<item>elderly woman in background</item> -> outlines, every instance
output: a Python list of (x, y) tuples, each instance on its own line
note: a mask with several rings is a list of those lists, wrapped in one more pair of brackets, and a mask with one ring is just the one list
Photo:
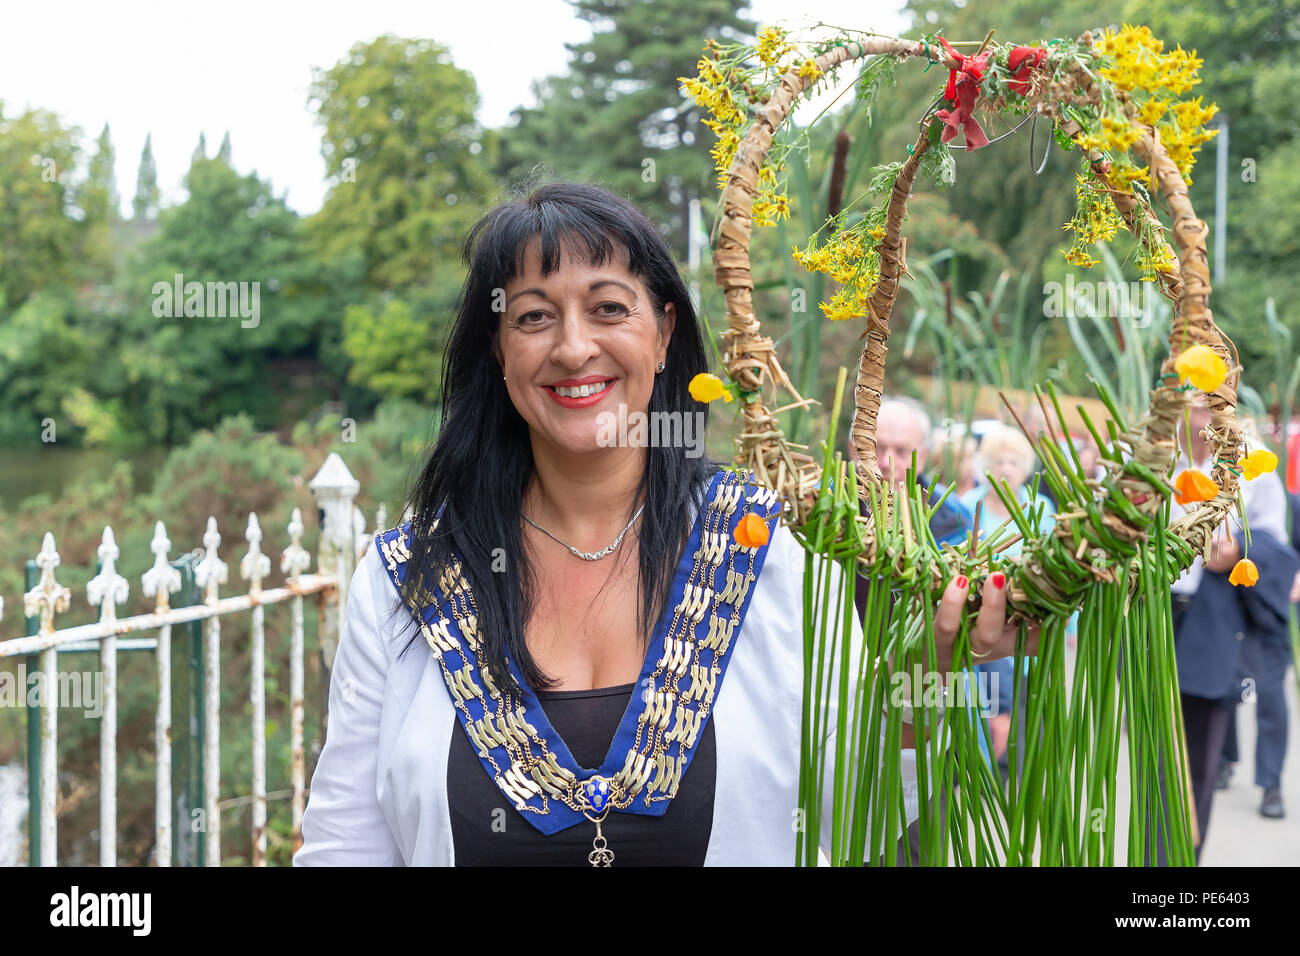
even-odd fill
[[(1031, 499), (1027, 484), (1033, 472), (1035, 457), (1033, 448), (1021, 432), (1000, 424), (984, 434), (978, 449), (980, 472), (986, 472), (1017, 501), (1021, 508), (1030, 514), (1037, 509), (1041, 509), (1039, 528), (1046, 534), (1054, 524), (1055, 507), (1043, 495)], [(962, 496), (961, 501), (972, 513), (979, 509), (976, 532), (982, 536), (990, 534), (1010, 519), (1011, 515), (1002, 498), (986, 481)], [(1011, 556), (1019, 553), (1022, 543), (1018, 541), (1001, 553)], [(1016, 526), (1012, 522), (1007, 529), (1016, 534)]]
[[(1031, 518), (1035, 511), (1039, 511), (1038, 528), (1046, 534), (1054, 524), (1055, 506), (1044, 496), (1031, 497), (1027, 484), (1033, 472), (1036, 457), (1032, 446), (1021, 432), (1006, 425), (997, 425), (982, 436), (977, 455), (980, 472), (988, 473), (1019, 505)], [(981, 537), (988, 537), (1012, 517), (1002, 498), (986, 480), (962, 497), (961, 503), (975, 515), (975, 531)], [(1007, 748), (1011, 717), (1008, 705), (988, 720), (995, 755), (1005, 772), (1009, 767)], [(1006, 659), (984, 664), (981, 669), (998, 675), (1000, 698), (1009, 702), (1013, 673), (1012, 660)], [(1000, 553), (1013, 557), (1020, 552), (1023, 542), (1017, 541)], [(1011, 522), (1003, 534), (1018, 534), (1016, 524)]]

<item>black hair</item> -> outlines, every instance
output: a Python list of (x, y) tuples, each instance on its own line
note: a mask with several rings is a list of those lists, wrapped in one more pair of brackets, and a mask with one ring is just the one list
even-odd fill
[[(694, 307), (668, 245), (651, 221), (629, 201), (599, 186), (552, 181), (494, 207), (469, 230), (461, 251), (468, 272), (443, 354), (440, 392), (442, 424), (408, 499), (410, 553), (399, 606), (420, 607), (417, 595), (437, 588), (440, 571), (451, 563), (454, 546), (478, 609), (478, 633), (486, 663), (501, 688), (520, 691), (505, 663), (507, 646), (528, 685), (540, 690), (554, 685), (529, 654), (523, 628), (535, 604), (535, 584), (521, 529), (521, 503), (534, 467), (528, 427), (511, 400), (493, 351), (501, 317), (500, 289), (523, 271), (523, 258), (530, 241), (539, 236), (542, 275), (558, 270), (565, 253), (584, 254), (595, 267), (626, 253), (629, 270), (645, 283), (656, 318), (665, 319), (665, 303), (674, 303), (676, 319), (662, 371), (656, 375), (647, 412), (703, 413), (707, 425), (708, 407), (689, 396), (690, 379), (708, 369), (708, 356)], [(644, 472), (626, 517), (646, 505), (636, 527), (639, 550), (638, 622), (643, 649), (648, 644), (689, 536), (689, 503), (702, 510), (706, 482), (722, 465), (706, 455), (689, 457), (682, 447), (647, 446)], [(509, 555), (507, 573), (493, 572), (494, 556)], [(436, 529), (430, 528), (440, 506), (446, 507)], [(404, 646), (403, 654), (415, 643), (418, 632)]]

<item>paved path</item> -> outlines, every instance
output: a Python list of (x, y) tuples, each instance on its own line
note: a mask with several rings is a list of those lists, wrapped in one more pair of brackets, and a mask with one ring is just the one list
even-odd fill
[[(1241, 762), (1237, 764), (1230, 789), (1216, 792), (1200, 865), (1204, 867), (1225, 866), (1300, 866), (1300, 743), (1300, 709), (1297, 705), (1297, 690), (1293, 671), (1289, 669), (1285, 683), (1290, 721), (1287, 755), (1284, 763), (1282, 789), (1288, 816), (1281, 820), (1264, 819), (1258, 812), (1262, 791), (1254, 785), (1255, 703), (1239, 704), (1237, 718)], [(1117, 860), (1123, 861), (1127, 855), (1129, 774), (1128, 769), (1127, 736), (1122, 734), (1117, 777)], [(1073, 653), (1067, 653), (1067, 666), (1072, 669)]]
[(1289, 669), (1285, 684), (1287, 693), (1289, 718), (1287, 755), (1283, 767), (1282, 790), (1288, 816), (1280, 820), (1267, 819), (1258, 814), (1262, 790), (1254, 785), (1255, 703), (1240, 704), (1237, 713), (1240, 762), (1236, 765), (1230, 789), (1216, 792), (1201, 860), (1201, 866), (1300, 866), (1300, 743), (1300, 715), (1294, 671)]

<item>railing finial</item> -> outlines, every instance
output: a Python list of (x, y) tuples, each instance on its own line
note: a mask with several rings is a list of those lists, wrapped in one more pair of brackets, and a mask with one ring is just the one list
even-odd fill
[(218, 548), (221, 542), (221, 536), (218, 531), (215, 517), (210, 515), (203, 539), (205, 550), (204, 558), (195, 566), (195, 580), (199, 587), (205, 591), (205, 603), (214, 603), (217, 599), (217, 585), (227, 582), (227, 565), (218, 558)]
[(169, 610), (169, 594), (181, 588), (181, 576), (178, 570), (171, 567), (167, 559), (171, 543), (167, 537), (163, 520), (156, 521), (154, 536), (149, 546), (155, 557), (154, 565), (142, 575), (142, 589), (145, 597), (156, 596), (156, 613), (164, 613)]
[(294, 507), (288, 527), (288, 531), (291, 541), (290, 546), (283, 551), (281, 561), (281, 570), (291, 584), (296, 583), (300, 573), (307, 570), (310, 566), (310, 553), (300, 544), (304, 531), (304, 527), (300, 508)]
[(100, 572), (87, 583), (87, 594), (90, 605), (100, 607), (101, 620), (111, 620), (116, 618), (116, 605), (126, 602), (129, 592), (129, 585), (127, 579), (116, 572), (115, 562), (120, 556), (120, 550), (116, 544), (111, 527), (105, 526), (97, 553), (102, 565)]
[(249, 545), (249, 551), (241, 560), (240, 569), (242, 578), (250, 581), (250, 593), (260, 593), (262, 579), (270, 573), (270, 558), (261, 551), (260, 545), (262, 534), (258, 520), (255, 513), (250, 512), (245, 538)]
[(47, 531), (44, 535), (42, 548), (35, 560), (42, 576), (36, 587), (24, 594), (24, 614), (29, 617), (40, 614), (40, 634), (45, 635), (53, 633), (53, 615), (66, 611), (70, 605), (72, 590), (57, 583), (54, 571), (61, 560), (56, 550), (53, 534)]

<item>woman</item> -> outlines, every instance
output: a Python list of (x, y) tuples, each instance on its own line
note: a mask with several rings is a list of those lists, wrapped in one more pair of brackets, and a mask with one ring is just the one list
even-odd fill
[[(1033, 472), (1035, 457), (1033, 448), (1021, 432), (1006, 425), (997, 425), (983, 435), (978, 448), (978, 455), (981, 471), (988, 473), (1003, 491), (1008, 489), (1026, 515), (1038, 514), (1040, 533), (1049, 533), (1054, 524), (1055, 507), (1042, 495), (1031, 499), (1027, 483)], [(960, 500), (972, 513), (979, 507), (979, 521), (976, 530), (979, 535), (988, 536), (1006, 523), (1005, 536), (1018, 535), (1018, 527), (1000, 495), (985, 481), (963, 494)], [(1001, 553), (1008, 556), (1019, 554), (1023, 542), (1017, 541)]]
[[(1004, 491), (1008, 490), (1023, 512), (1032, 518), (1037, 515), (1039, 534), (1047, 534), (1055, 524), (1055, 507), (1045, 496), (1031, 497), (1026, 484), (1033, 473), (1036, 456), (1033, 448), (1020, 430), (999, 423), (982, 436), (977, 453), (980, 469), (988, 474)], [(988, 719), (993, 755), (1005, 775), (1009, 770), (1008, 747), (1011, 723), (1010, 711), (1014, 670), (1012, 660), (1005, 659), (979, 665), (977, 669), (988, 675), (990, 681), (996, 675), (999, 692), (998, 712)], [(962, 496), (961, 501), (976, 518), (976, 534), (987, 538), (1005, 524), (1002, 537), (1019, 535), (1018, 525), (1000, 496), (986, 480)], [(1011, 558), (1021, 552), (1023, 543), (1020, 539), (1000, 553)], [(1067, 633), (1073, 647), (1077, 615), (1071, 615)], [(1024, 717), (1022, 713), (1019, 724), (1023, 729)], [(1029, 663), (1027, 658), (1024, 666), (1027, 674)]]
[[(490, 211), (471, 230), (463, 248), (468, 272), (442, 371), (443, 424), (411, 498), (411, 522), (380, 534), (355, 571), (331, 683), (327, 739), (314, 775), (296, 864), (789, 864), (794, 862), (802, 685), (803, 549), (779, 522), (781, 501), (751, 480), (684, 452), (680, 442), (610, 442), (610, 418), (669, 413), (668, 422), (709, 411), (689, 396), (688, 383), (709, 367), (700, 327), (667, 244), (638, 209), (600, 187), (556, 182)], [(1012, 653), (1015, 630), (1004, 625), (1005, 594), (988, 583), (971, 641), (995, 657)], [(938, 667), (946, 668), (968, 584), (963, 577), (946, 589), (937, 612)], [(734, 530), (752, 512), (770, 531), (769, 543), (742, 549)]]

